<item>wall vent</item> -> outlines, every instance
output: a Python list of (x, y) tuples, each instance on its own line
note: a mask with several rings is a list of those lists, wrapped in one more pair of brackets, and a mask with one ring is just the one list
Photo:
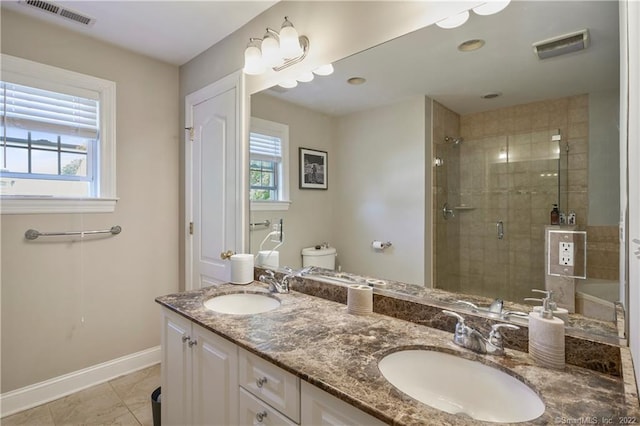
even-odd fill
[(586, 49), (589, 45), (589, 34), (587, 29), (585, 29), (580, 31), (560, 36), (534, 43), (533, 46), (534, 51), (540, 59), (545, 59), (570, 53)]
[(61, 6), (49, 1), (39, 0), (20, 0), (19, 3), (52, 15), (56, 15), (71, 21), (87, 26), (91, 26), (95, 23), (95, 19), (78, 12), (65, 7)]

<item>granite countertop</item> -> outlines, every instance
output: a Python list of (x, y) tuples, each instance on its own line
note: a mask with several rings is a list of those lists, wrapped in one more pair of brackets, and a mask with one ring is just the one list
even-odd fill
[(569, 365), (563, 370), (551, 370), (535, 366), (527, 353), (508, 349), (505, 357), (476, 354), (453, 344), (451, 333), (378, 314), (359, 316), (349, 314), (345, 305), (294, 291), (288, 294), (275, 294), (282, 304), (278, 309), (255, 315), (226, 315), (207, 310), (203, 305), (204, 301), (216, 295), (235, 292), (268, 292), (266, 285), (256, 282), (244, 287), (228, 284), (187, 292), (158, 297), (157, 302), (238, 345), (389, 424), (404, 425), (422, 425), (426, 424), (459, 425), (485, 424), (461, 415), (451, 415), (418, 402), (400, 392), (383, 377), (377, 367), (378, 361), (387, 354), (401, 349), (414, 348), (435, 349), (492, 365), (524, 381), (540, 395), (546, 406), (545, 414), (528, 424), (553, 424), (584, 421), (594, 417), (614, 420), (611, 424), (618, 424), (618, 417), (633, 416), (640, 422), (637, 395), (625, 395), (624, 381), (620, 378)]

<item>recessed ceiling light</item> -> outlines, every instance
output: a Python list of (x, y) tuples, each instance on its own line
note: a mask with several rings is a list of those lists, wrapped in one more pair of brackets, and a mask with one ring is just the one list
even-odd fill
[(500, 92), (490, 92), (481, 96), (481, 98), (486, 99), (493, 99), (498, 97), (502, 95)]
[(352, 77), (347, 80), (347, 81), (349, 84), (356, 85), (360, 85), (365, 83), (366, 81), (366, 79), (362, 77)]
[(485, 41), (480, 39), (471, 39), (466, 41), (465, 41), (458, 45), (458, 50), (464, 52), (468, 52), (477, 50), (481, 48), (485, 45)]

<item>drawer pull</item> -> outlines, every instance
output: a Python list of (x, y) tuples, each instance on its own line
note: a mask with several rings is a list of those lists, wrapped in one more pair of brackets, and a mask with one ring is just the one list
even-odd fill
[(256, 384), (258, 388), (262, 388), (267, 382), (267, 378), (266, 377), (262, 377), (256, 380)]
[(192, 346), (197, 345), (197, 340), (195, 339), (191, 340), (191, 338), (188, 343), (189, 347), (194, 347)]
[(256, 419), (258, 423), (262, 423), (267, 416), (267, 411), (261, 411), (263, 412), (256, 413)]
[(187, 335), (183, 335), (182, 338), (181, 337), (183, 343), (191, 340), (191, 337)]

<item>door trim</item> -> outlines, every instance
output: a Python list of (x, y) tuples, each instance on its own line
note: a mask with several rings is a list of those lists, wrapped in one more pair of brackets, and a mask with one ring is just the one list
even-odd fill
[(238, 183), (236, 194), (237, 213), (239, 217), (236, 223), (235, 236), (239, 245), (235, 249), (237, 253), (243, 253), (249, 248), (249, 233), (248, 168), (249, 149), (248, 144), (248, 111), (249, 99), (245, 90), (245, 78), (241, 69), (221, 79), (185, 96), (185, 123), (184, 127), (185, 153), (185, 222), (182, 226), (185, 237), (185, 290), (193, 290), (193, 237), (190, 232), (190, 224), (193, 220), (193, 203), (192, 158), (193, 152), (189, 129), (193, 127), (193, 107), (213, 97), (232, 89), (236, 88), (236, 134), (238, 138), (236, 145), (236, 157), (240, 163), (236, 165), (236, 179)]

